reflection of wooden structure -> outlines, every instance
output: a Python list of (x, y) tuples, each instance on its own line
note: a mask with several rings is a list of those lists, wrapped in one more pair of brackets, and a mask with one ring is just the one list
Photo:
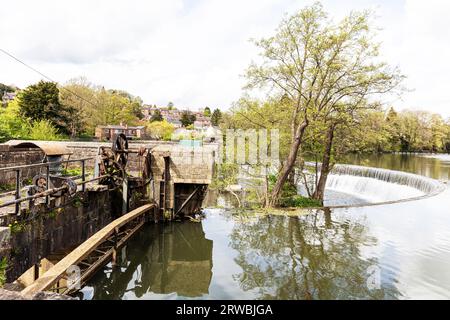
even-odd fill
[(209, 292), (209, 287), (212, 276), (212, 252), (213, 244), (211, 240), (206, 239), (201, 223), (182, 223), (184, 224), (149, 225), (133, 239), (129, 243), (123, 250), (123, 260), (119, 262), (120, 270), (108, 268), (96, 275), (88, 286), (94, 287), (93, 299), (122, 299), (126, 292), (132, 292), (138, 297), (143, 297), (146, 293), (163, 294), (176, 293), (181, 296), (188, 297), (199, 297)]

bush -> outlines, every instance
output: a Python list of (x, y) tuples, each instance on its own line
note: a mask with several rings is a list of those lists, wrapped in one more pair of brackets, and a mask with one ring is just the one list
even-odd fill
[(158, 121), (152, 122), (147, 125), (147, 129), (148, 133), (152, 138), (157, 139), (161, 139), (166, 141), (170, 141), (173, 133), (175, 129), (173, 125), (169, 123), (165, 120), (161, 121)]
[(29, 138), (33, 140), (42, 140), (51, 141), (62, 140), (63, 138), (59, 133), (57, 129), (52, 125), (50, 121), (46, 120), (38, 120), (40, 121), (36, 121), (32, 122), (32, 124), (29, 135)]
[(280, 199), (280, 206), (285, 208), (290, 207), (307, 208), (322, 207), (322, 203), (318, 200), (313, 199), (304, 197), (299, 195), (289, 197)]

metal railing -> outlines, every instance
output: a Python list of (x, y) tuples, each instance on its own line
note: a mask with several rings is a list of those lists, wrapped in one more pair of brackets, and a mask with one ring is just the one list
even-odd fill
[[(49, 196), (55, 193), (66, 190), (69, 186), (64, 186), (50, 189), (50, 180), (51, 176), (50, 167), (54, 167), (56, 165), (75, 163), (81, 163), (81, 181), (76, 182), (77, 186), (81, 184), (83, 193), (85, 190), (85, 186), (87, 183), (96, 181), (108, 177), (108, 175), (97, 177), (86, 181), (86, 161), (95, 160), (94, 156), (89, 158), (85, 158), (42, 163), (36, 164), (24, 165), (2, 168), (0, 168), (0, 173), (15, 171), (15, 191), (10, 191), (0, 194), (0, 198), (13, 195), (16, 196), (14, 200), (3, 203), (0, 204), (0, 208), (7, 207), (15, 204), (15, 214), (17, 215), (20, 210), (21, 203), (25, 201), (29, 201), (44, 197), (46, 198), (46, 205), (49, 205)], [(25, 197), (21, 197), (22, 187), (22, 173), (24, 169), (45, 168), (46, 186), (46, 191)]]

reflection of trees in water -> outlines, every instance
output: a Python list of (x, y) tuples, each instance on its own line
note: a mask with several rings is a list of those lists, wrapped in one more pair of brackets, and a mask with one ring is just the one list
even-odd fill
[(93, 288), (93, 299), (122, 299), (127, 292), (133, 292), (138, 299), (148, 292), (166, 294), (175, 292), (182, 296), (191, 297), (197, 297), (207, 293), (212, 275), (212, 241), (205, 238), (201, 223), (174, 223), (165, 225), (149, 225), (136, 235), (123, 250), (123, 256), (119, 256), (119, 265), (114, 269), (109, 265), (99, 272), (87, 285)]
[(236, 224), (231, 236), (231, 246), (239, 252), (236, 262), (243, 269), (242, 273), (234, 276), (244, 290), (255, 290), (261, 299), (383, 299), (396, 298), (399, 294), (394, 285), (388, 284), (382, 284), (381, 290), (368, 290), (367, 283), (369, 277), (368, 268), (378, 263), (375, 259), (367, 260), (361, 257), (360, 246), (374, 244), (376, 240), (368, 235), (363, 222), (353, 220), (333, 221), (330, 211), (323, 212), (318, 211), (309, 215), (296, 217), (270, 216), (247, 223)]

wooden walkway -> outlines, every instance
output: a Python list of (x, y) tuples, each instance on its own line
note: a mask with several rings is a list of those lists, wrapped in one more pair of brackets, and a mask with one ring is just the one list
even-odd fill
[(141, 228), (145, 221), (144, 218), (145, 214), (155, 208), (155, 204), (148, 204), (140, 207), (117, 219), (112, 222), (91, 237), (71, 252), (46, 272), (29, 286), (22, 290), (22, 294), (28, 296), (44, 291), (55, 290), (61, 293), (67, 293), (74, 290), (71, 288), (59, 288), (59, 282), (67, 276), (66, 272), (75, 266), (81, 267), (81, 278), (80, 283), (82, 284), (86, 281), (88, 277), (105, 264), (112, 258), (114, 263), (117, 252), (133, 234)]

